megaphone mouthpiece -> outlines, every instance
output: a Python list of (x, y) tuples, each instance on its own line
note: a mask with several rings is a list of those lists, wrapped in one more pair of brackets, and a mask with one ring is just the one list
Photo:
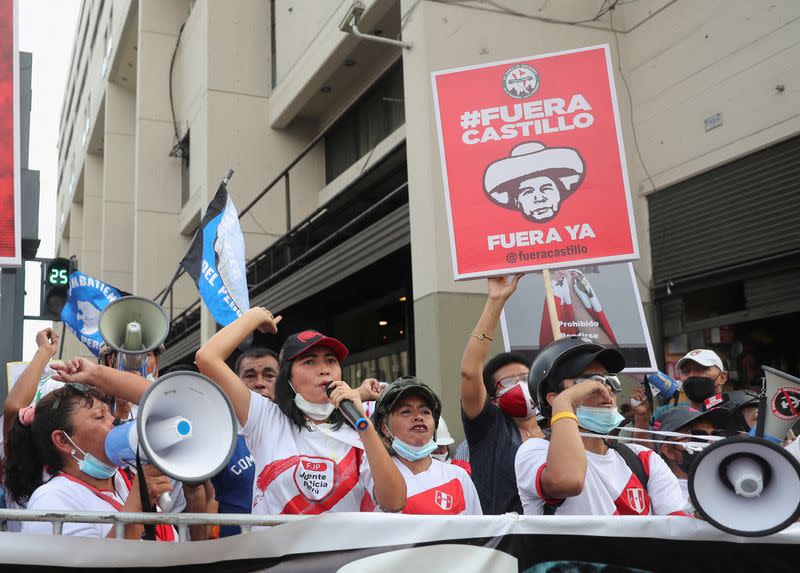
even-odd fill
[(757, 497), (762, 493), (765, 483), (765, 472), (758, 460), (747, 456), (742, 456), (730, 461), (727, 465), (727, 478), (734, 490), (736, 494), (748, 498)]
[(147, 434), (150, 447), (155, 451), (160, 451), (165, 450), (186, 439), (191, 438), (192, 432), (192, 422), (181, 416), (174, 416), (167, 419), (148, 422), (146, 426)]
[(137, 352), (141, 351), (143, 347), (142, 338), (142, 327), (137, 321), (132, 321), (127, 324), (126, 329), (124, 342), (123, 346), (124, 350), (129, 351)]

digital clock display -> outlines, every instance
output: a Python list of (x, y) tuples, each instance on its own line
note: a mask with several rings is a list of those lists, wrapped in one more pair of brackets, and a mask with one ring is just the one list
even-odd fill
[(68, 286), (69, 270), (69, 259), (55, 259), (47, 266), (46, 271), (45, 280), (47, 284), (55, 286)]

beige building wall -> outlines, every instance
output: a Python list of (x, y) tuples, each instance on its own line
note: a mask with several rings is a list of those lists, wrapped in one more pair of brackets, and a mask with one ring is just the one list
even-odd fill
[(135, 93), (128, 88), (109, 83), (106, 94), (104, 126), (104, 196), (101, 221), (102, 237), (100, 244), (101, 253), (102, 279), (128, 292), (133, 292), (133, 248), (134, 242), (133, 223), (135, 146)]

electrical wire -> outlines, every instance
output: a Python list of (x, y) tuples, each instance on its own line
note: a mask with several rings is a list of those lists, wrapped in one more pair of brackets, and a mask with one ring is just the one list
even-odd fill
[[(565, 20), (530, 14), (515, 10), (503, 5), (496, 0), (431, 0), (443, 4), (463, 4), (466, 2), (473, 1), (490, 6), (492, 8), (470, 5), (463, 5), (464, 8), (500, 13), (543, 22), (555, 24), (572, 25), (581, 25), (595, 22), (616, 7), (620, 0), (614, 0), (609, 3), (609, 0), (603, 0), (596, 14), (590, 18), (575, 20)], [(420, 2), (418, 0), (406, 13), (403, 18), (407, 21)], [(401, 30), (406, 25), (401, 18)]]
[[(618, 31), (614, 28), (613, 19), (613, 10), (609, 15), (610, 25), (614, 37), (617, 60), (617, 69), (622, 80), (627, 94), (633, 139), (635, 149), (640, 162), (653, 191), (655, 191), (656, 187), (644, 160), (640, 149), (634, 117), (634, 109), (630, 87), (621, 66), (622, 63)], [(651, 281), (645, 281), (640, 274), (634, 265), (632, 265), (635, 276), (640, 283), (647, 288), (651, 288)]]
[(186, 22), (184, 21), (179, 30), (174, 50), (171, 59), (169, 71), (169, 96), (171, 113), (175, 138), (175, 144), (170, 152), (170, 156), (183, 156), (184, 148), (179, 132), (174, 105), (173, 90), (173, 75), (174, 65), (178, 48), (180, 43), (181, 38)]
[(617, 54), (617, 68), (626, 90), (628, 98), (629, 109), (631, 121), (634, 144), (638, 157), (653, 191), (655, 191), (656, 187), (644, 161), (640, 148), (637, 135), (634, 118), (634, 111), (630, 87), (621, 66), (621, 54), (619, 44), (619, 39), (618, 34), (613, 25), (613, 12), (610, 15), (610, 23), (614, 35), (615, 47)]

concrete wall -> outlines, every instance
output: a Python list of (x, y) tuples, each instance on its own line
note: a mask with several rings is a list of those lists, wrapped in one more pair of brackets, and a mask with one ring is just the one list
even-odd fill
[(294, 66), (325, 25), (343, 4), (350, 4), (349, 0), (276, 0), (275, 5), (276, 30), (277, 82), (280, 83)]

